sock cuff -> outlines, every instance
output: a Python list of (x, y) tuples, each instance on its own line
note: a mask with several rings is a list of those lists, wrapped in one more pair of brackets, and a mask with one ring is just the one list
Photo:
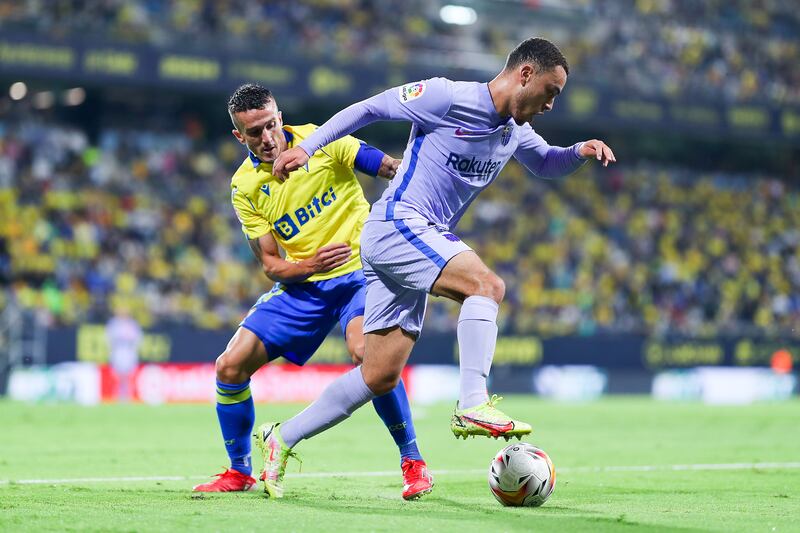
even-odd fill
[(343, 391), (350, 397), (351, 401), (358, 402), (362, 405), (376, 397), (372, 391), (367, 385), (363, 377), (360, 365), (346, 374), (346, 378), (348, 385)]
[(495, 301), (488, 297), (475, 295), (467, 298), (463, 302), (459, 316), (459, 323), (463, 320), (481, 320), (495, 322), (499, 309), (499, 305)]
[(217, 403), (225, 405), (238, 404), (246, 401), (251, 398), (252, 395), (249, 386), (250, 382), (249, 378), (247, 381), (241, 384), (227, 384), (217, 381), (216, 394)]
[(244, 382), (239, 384), (229, 384), (216, 380), (216, 384), (217, 388), (223, 391), (228, 393), (233, 392), (239, 392), (249, 387), (250, 379), (249, 379)]

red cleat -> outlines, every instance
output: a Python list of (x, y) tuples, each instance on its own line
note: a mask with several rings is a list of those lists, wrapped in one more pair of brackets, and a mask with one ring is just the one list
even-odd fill
[(250, 476), (233, 469), (227, 469), (223, 472), (215, 475), (218, 478), (213, 481), (198, 485), (193, 488), (193, 492), (232, 492), (253, 490), (257, 484), (257, 480)]
[(402, 462), (401, 467), (403, 475), (404, 486), (402, 495), (405, 500), (417, 499), (431, 492), (434, 484), (432, 475), (428, 471), (426, 463), (421, 460), (416, 460), (405, 458)]

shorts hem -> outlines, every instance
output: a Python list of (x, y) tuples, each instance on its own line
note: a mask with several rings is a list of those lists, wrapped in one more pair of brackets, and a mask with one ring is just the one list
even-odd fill
[(365, 309), (362, 307), (351, 312), (346, 315), (340, 321), (340, 326), (343, 334), (346, 339), (346, 330), (350, 322), (354, 319), (365, 314)]
[(371, 333), (375, 331), (397, 327), (399, 327), (403, 330), (419, 339), (422, 327), (412, 329), (403, 326), (405, 325), (399, 321), (392, 321), (390, 322), (375, 322), (369, 325), (365, 324), (364, 327), (364, 333)]
[(267, 354), (268, 361), (272, 361), (280, 357), (285, 356), (278, 349), (259, 332), (245, 323), (244, 322), (240, 324), (240, 327), (244, 328), (251, 332), (257, 336), (264, 346)]

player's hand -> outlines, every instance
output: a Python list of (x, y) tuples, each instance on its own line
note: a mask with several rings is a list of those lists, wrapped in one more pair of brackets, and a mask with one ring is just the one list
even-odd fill
[(603, 167), (607, 167), (609, 163), (615, 163), (616, 159), (610, 147), (600, 140), (593, 139), (584, 142), (579, 149), (579, 155), (584, 159), (590, 159), (594, 158), (602, 162)]
[(282, 182), (286, 181), (289, 177), (290, 172), (294, 171), (306, 165), (310, 157), (301, 147), (293, 147), (281, 153), (273, 164), (273, 169), (272, 174)]
[(401, 161), (392, 157), (388, 155), (384, 155), (379, 169), (377, 175), (383, 178), (390, 180), (394, 178)]
[(336, 268), (345, 264), (352, 257), (352, 249), (347, 243), (336, 243), (327, 245), (317, 250), (316, 254), (311, 258), (307, 260), (311, 267), (313, 273), (319, 273), (328, 272)]

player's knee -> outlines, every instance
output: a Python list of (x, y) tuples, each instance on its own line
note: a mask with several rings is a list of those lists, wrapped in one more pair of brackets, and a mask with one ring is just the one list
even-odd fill
[(489, 282), (491, 294), (489, 297), (499, 304), (503, 301), (505, 294), (506, 287), (504, 281), (498, 276), (492, 272), (490, 274)]
[(381, 396), (393, 390), (399, 382), (400, 378), (399, 374), (389, 371), (383, 371), (364, 375), (365, 383), (376, 396)]
[(478, 295), (490, 298), (499, 304), (504, 299), (505, 293), (505, 284), (503, 280), (492, 271), (488, 270), (476, 275), (474, 288), (471, 294), (466, 295), (469, 296)]
[(348, 342), (348, 346), (352, 361), (354, 365), (358, 365), (362, 364), (364, 355), (365, 345), (363, 338), (361, 341), (355, 342)]
[(230, 352), (226, 351), (221, 354), (216, 360), (216, 377), (219, 382), (230, 384), (237, 384), (246, 381), (249, 377), (241, 365), (236, 360)]

